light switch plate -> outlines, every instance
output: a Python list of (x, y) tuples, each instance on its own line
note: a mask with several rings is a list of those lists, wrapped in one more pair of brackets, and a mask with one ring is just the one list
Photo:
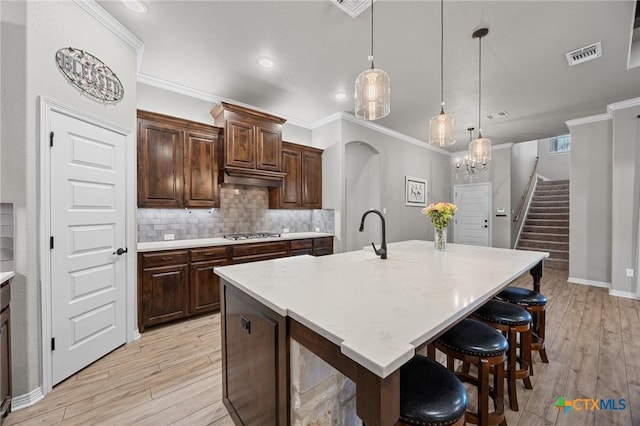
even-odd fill
[(175, 234), (164, 234), (164, 239), (165, 241), (170, 240), (175, 240)]
[(634, 277), (634, 270), (630, 268), (627, 268), (626, 271), (626, 276), (629, 277)]
[(283, 233), (289, 233), (289, 228), (283, 228)]
[(316, 227), (315, 230), (315, 232), (319, 233), (320, 232), (320, 228), (318, 227)]

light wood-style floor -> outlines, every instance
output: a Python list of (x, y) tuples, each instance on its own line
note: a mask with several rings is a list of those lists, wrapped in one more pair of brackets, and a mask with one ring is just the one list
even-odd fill
[[(158, 425), (234, 425), (221, 401), (220, 320), (217, 314), (150, 329), (136, 342), (123, 346), (60, 384), (41, 401), (29, 408), (11, 413), (6, 420), (5, 425), (53, 425), (57, 424), (84, 425), (94, 424), (115, 425), (135, 424)], [(520, 426), (557, 425), (640, 425), (640, 301), (609, 296), (605, 289), (566, 283), (567, 271), (546, 268), (541, 290), (548, 296), (547, 333), (549, 364), (542, 364), (534, 353), (534, 390), (527, 390), (519, 383), (520, 412), (507, 411), (507, 424)], [(554, 407), (560, 396), (570, 399), (584, 398), (625, 399), (627, 409), (618, 411), (571, 411), (565, 414)], [(531, 277), (527, 274), (516, 282), (531, 289)]]

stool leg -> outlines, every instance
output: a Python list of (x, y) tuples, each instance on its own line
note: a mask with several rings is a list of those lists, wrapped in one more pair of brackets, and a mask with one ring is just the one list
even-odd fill
[(427, 357), (430, 359), (435, 361), (436, 359), (435, 347), (433, 343), (427, 345)]
[(507, 361), (507, 385), (508, 389), (510, 406), (513, 411), (519, 411), (517, 399), (516, 378), (516, 350), (517, 342), (516, 337), (517, 333), (514, 327), (510, 327), (508, 333), (508, 343), (509, 345)]
[[(531, 328), (528, 331), (521, 333), (520, 357), (522, 365), (522, 368), (525, 368), (530, 371), (532, 370), (531, 337), (532, 339)], [(530, 380), (529, 375), (523, 379), (524, 385), (526, 389), (531, 389), (533, 388)]]
[(486, 359), (481, 359), (480, 362), (478, 374), (478, 394), (477, 398), (479, 421), (479, 426), (487, 426), (488, 424), (489, 411), (488, 407), (489, 397), (489, 373), (490, 367)]
[(539, 317), (539, 326), (538, 337), (542, 340), (543, 344), (542, 348), (538, 351), (543, 363), (549, 363), (548, 357), (547, 357), (545, 345), (544, 341), (545, 337), (545, 328), (546, 318), (545, 309), (538, 312)]
[[(494, 404), (495, 411), (499, 417), (501, 415), (504, 413), (504, 368), (494, 368), (494, 391), (495, 395)], [(502, 426), (506, 426), (506, 420), (503, 419), (500, 425)], [(502, 364), (496, 367), (504, 366), (504, 361)]]

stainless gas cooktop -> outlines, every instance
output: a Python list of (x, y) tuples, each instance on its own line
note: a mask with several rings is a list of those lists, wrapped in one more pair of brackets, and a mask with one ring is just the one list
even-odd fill
[(239, 240), (254, 239), (267, 238), (280, 237), (281, 235), (280, 233), (266, 232), (251, 232), (247, 233), (235, 233), (224, 235), (223, 237), (230, 240)]

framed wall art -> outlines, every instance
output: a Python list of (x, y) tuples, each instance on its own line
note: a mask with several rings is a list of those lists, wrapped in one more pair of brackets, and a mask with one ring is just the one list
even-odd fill
[(424, 179), (409, 176), (405, 176), (405, 205), (410, 206), (426, 206), (427, 194), (427, 181)]

